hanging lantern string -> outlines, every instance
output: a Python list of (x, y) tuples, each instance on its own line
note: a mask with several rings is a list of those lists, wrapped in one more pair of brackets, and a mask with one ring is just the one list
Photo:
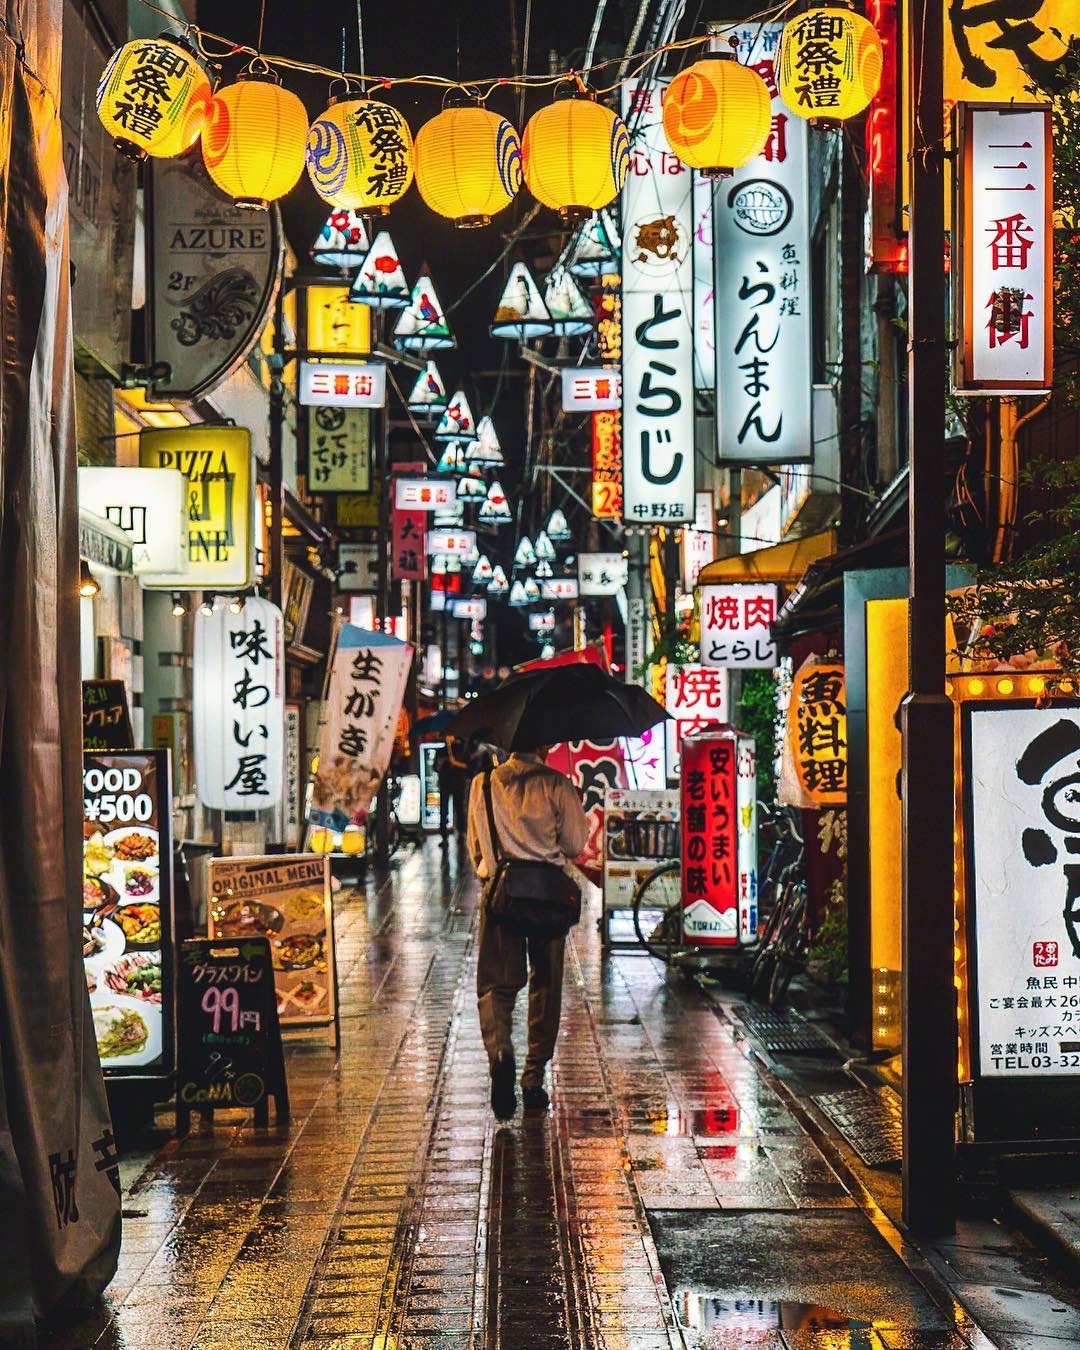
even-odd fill
[[(575, 72), (570, 70), (555, 74), (487, 77), (465, 83), (457, 79), (431, 74), (419, 74), (407, 76), (370, 75), (365, 72), (361, 29), (361, 69), (359, 74), (344, 72), (345, 76), (363, 85), (388, 89), (400, 85), (428, 86), (445, 90), (472, 90), (483, 104), (497, 91), (508, 87), (518, 89), (552, 89), (575, 77)], [(215, 62), (234, 56), (247, 56), (273, 67), (326, 78), (332, 81), (341, 79), (343, 73), (318, 64), (261, 52), (258, 48), (239, 43), (196, 25), (185, 25), (183, 30), (205, 60)], [(634, 81), (669, 53), (697, 50), (710, 40), (703, 34), (664, 43), (653, 49), (611, 58), (591, 66), (594, 73), (613, 66), (621, 68), (621, 77), (610, 84), (594, 86), (594, 92), (600, 96), (614, 93), (627, 80)], [(777, 20), (793, 8), (800, 0), (786, 0), (726, 25), (725, 30), (735, 31), (754, 24)], [(174, 28), (179, 27), (173, 14), (149, 0), (139, 0), (143, 7), (165, 20)]]
[(360, 76), (362, 82), (366, 74), (366, 62), (362, 10), (362, 0), (357, 0), (356, 10), (357, 18), (358, 49), (359, 57)]

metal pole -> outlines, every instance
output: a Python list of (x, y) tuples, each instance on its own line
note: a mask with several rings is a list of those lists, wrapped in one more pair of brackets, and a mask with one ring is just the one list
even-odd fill
[(274, 308), (274, 346), (270, 366), (269, 413), (269, 494), (270, 510), (269, 543), (270, 556), (266, 561), (270, 586), (270, 600), (280, 609), (283, 605), (284, 538), (283, 534), (285, 494), (283, 463), (283, 432), (285, 412), (284, 368), (286, 356), (284, 345), (283, 295), (288, 283), (284, 283), (279, 289)]
[[(377, 561), (377, 584), (376, 611), (380, 630), (385, 632), (390, 609), (390, 581), (389, 556), (390, 534), (390, 393), (388, 380), (387, 403), (380, 412), (380, 433), (376, 465), (378, 494)], [(389, 861), (389, 785), (385, 776), (376, 797), (375, 861), (377, 866), (386, 867)], [(373, 314), (377, 339), (382, 313), (376, 309)]]
[(903, 904), (902, 927), (903, 1117), (903, 1220), (913, 1235), (932, 1236), (953, 1232), (955, 1225), (955, 1120), (957, 1085), (957, 1023), (954, 978), (953, 823), (953, 709), (945, 694), (945, 500), (944, 435), (946, 380), (944, 213), (943, 6), (939, 0), (910, 0), (909, 86), (912, 91), (909, 330), (909, 538), (910, 544), (909, 693), (903, 705)]

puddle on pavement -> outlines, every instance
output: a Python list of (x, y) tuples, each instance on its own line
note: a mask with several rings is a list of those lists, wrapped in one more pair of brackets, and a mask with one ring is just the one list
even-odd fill
[[(818, 1304), (787, 1300), (775, 1300), (722, 1295), (682, 1289), (676, 1291), (673, 1301), (682, 1329), (704, 1331), (714, 1328), (733, 1330), (763, 1329), (767, 1328), (806, 1331), (864, 1331), (873, 1328), (873, 1323)], [(838, 1350), (847, 1343), (840, 1338), (833, 1343)]]

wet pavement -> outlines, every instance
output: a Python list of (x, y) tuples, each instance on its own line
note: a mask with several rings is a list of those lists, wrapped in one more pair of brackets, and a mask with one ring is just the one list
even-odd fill
[(642, 955), (602, 958), (592, 913), (575, 933), (568, 954), (563, 1027), (553, 1073), (553, 1108), (500, 1126), (489, 1113), (487, 1068), (475, 1015), (475, 888), (431, 845), (398, 858), (389, 876), (338, 896), (336, 921), (342, 1016), (340, 1056), (325, 1046), (290, 1044), (287, 1053), (292, 1119), (259, 1132), (238, 1114), (194, 1121), (191, 1136), (124, 1162), (124, 1241), (119, 1272), (99, 1310), (41, 1340), (47, 1350), (280, 1350), (284, 1347), (451, 1350), (642, 1350), (806, 1347), (947, 1350), (1080, 1346), (1080, 1295), (995, 1224), (969, 1222), (954, 1241), (920, 1253), (904, 1243), (885, 1205), (876, 1204), (852, 1158), (801, 1105), (780, 1067), (756, 1052), (722, 997), (673, 978)]

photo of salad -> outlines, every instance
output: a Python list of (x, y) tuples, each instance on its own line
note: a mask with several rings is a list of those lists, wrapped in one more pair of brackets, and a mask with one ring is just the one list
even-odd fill
[(156, 953), (132, 953), (104, 971), (103, 978), (105, 985), (115, 993), (128, 995), (160, 1006), (162, 994), (162, 969), (160, 955)]

